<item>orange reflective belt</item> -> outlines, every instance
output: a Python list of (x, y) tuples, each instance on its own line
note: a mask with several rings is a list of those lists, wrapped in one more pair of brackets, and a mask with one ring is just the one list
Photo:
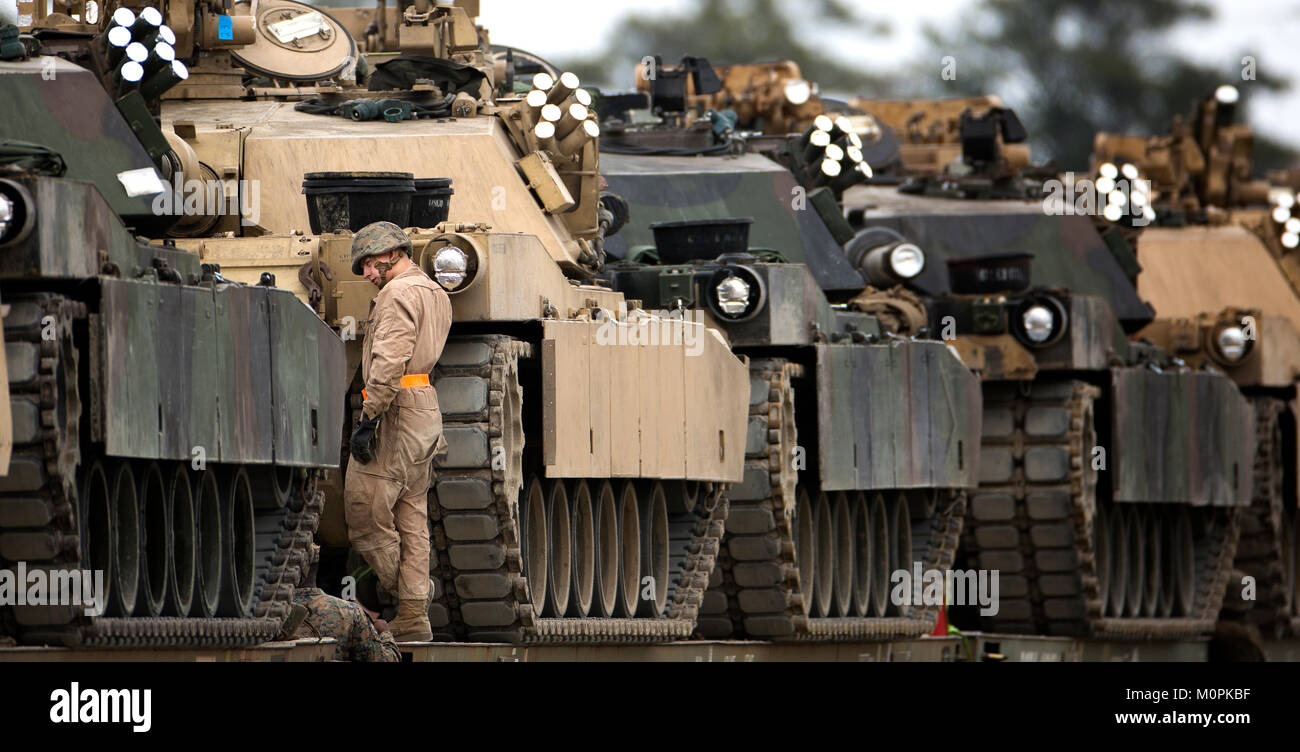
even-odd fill
[[(428, 374), (420, 373), (422, 374), (411, 374), (402, 376), (400, 382), (400, 388), (412, 388), (422, 386), (429, 386), (430, 382)], [(366, 391), (363, 387), (362, 393), (363, 401), (367, 399)]]

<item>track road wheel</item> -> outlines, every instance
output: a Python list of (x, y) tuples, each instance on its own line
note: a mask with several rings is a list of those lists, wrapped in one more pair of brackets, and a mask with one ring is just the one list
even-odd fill
[(653, 481), (641, 508), (641, 567), (642, 573), (641, 590), (638, 594), (638, 611), (641, 616), (655, 618), (662, 617), (667, 601), (669, 566), (669, 532), (666, 499), (661, 482)]
[(636, 615), (639, 597), (641, 574), (641, 535), (639, 495), (635, 483), (628, 480), (624, 484), (618, 500), (618, 552), (619, 566), (617, 604), (617, 615), (621, 617), (632, 617)]
[(853, 561), (854, 565), (852, 584), (852, 606), (853, 616), (866, 617), (870, 609), (871, 587), (873, 575), (873, 542), (871, 517), (866, 495), (860, 491), (851, 495), (853, 511), (852, 522)]
[(547, 481), (546, 515), (547, 519), (547, 555), (549, 560), (547, 608), (542, 615), (554, 617), (563, 616), (567, 611), (570, 597), (572, 554), (568, 497), (563, 482), (551, 479)]
[(822, 491), (818, 494), (814, 515), (814, 524), (816, 539), (816, 566), (813, 616), (826, 617), (831, 614), (834, 582), (834, 569), (835, 547), (832, 516), (828, 496)]
[(585, 617), (591, 612), (595, 579), (596, 560), (595, 543), (595, 516), (590, 489), (586, 480), (578, 480), (572, 484), (570, 492), (570, 526), (573, 557), (571, 596), (569, 615), (575, 617)]

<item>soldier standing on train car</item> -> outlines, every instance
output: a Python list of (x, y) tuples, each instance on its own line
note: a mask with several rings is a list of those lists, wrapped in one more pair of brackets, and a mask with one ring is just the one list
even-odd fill
[(351, 252), (352, 271), (379, 287), (367, 323), (362, 356), (363, 414), (349, 442), (352, 456), (345, 479), (345, 511), (351, 545), (366, 559), (383, 587), (398, 597), (399, 608), (391, 627), (398, 641), (427, 641), (433, 639), (427, 611), (433, 587), (429, 577), (430, 547), (427, 517), (427, 496), (434, 454), (446, 447), (437, 395), (429, 377), (445, 345), (453, 315), (447, 293), (411, 261), (411, 241), (393, 222), (376, 222), (361, 229), (354, 237)]

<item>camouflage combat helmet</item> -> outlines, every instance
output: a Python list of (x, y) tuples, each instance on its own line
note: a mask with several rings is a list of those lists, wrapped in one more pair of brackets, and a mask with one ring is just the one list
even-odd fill
[(409, 256), (412, 248), (411, 241), (403, 230), (394, 223), (386, 221), (378, 221), (365, 226), (355, 234), (351, 248), (351, 268), (354, 275), (361, 275), (363, 262), (366, 257), (385, 253), (395, 250), (404, 250)]

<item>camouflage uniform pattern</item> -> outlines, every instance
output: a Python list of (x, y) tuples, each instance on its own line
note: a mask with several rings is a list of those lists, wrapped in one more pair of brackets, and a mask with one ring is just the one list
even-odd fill
[(359, 604), (331, 596), (318, 588), (300, 588), (295, 591), (294, 602), (308, 608), (308, 614), (293, 636), (297, 639), (333, 638), (337, 640), (335, 659), (341, 661), (370, 662), (400, 662), (400, 653), (391, 632), (378, 633)]
[(372, 223), (358, 231), (353, 239), (351, 257), (351, 268), (354, 275), (361, 276), (363, 263), (366, 257), (382, 254), (395, 250), (404, 250), (409, 256), (413, 245), (408, 237), (398, 226), (391, 222), (381, 221)]

